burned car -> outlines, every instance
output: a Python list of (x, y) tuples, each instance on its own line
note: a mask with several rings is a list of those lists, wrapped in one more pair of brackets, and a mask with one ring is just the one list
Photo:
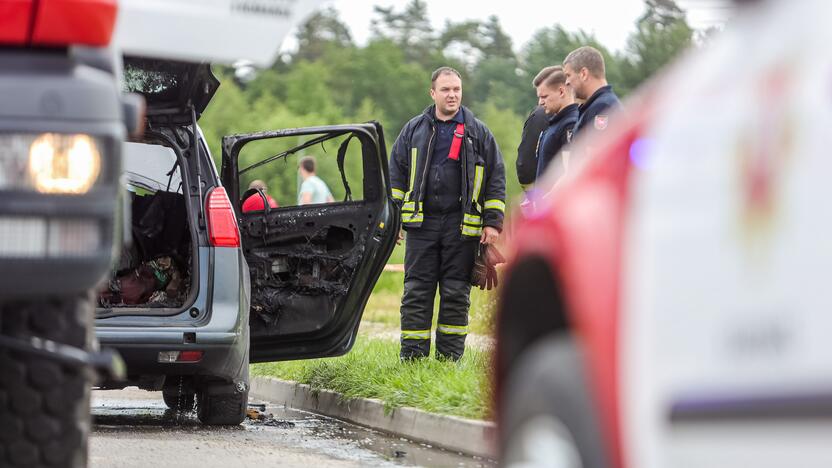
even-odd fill
[[(124, 174), (132, 216), (132, 239), (99, 295), (95, 329), (100, 342), (119, 351), (127, 365), (127, 381), (105, 383), (101, 388), (122, 388), (129, 385), (161, 392), (168, 407), (187, 410), (196, 406), (199, 420), (207, 424), (237, 424), (243, 420), (249, 387), (248, 363), (332, 356), (347, 353), (354, 342), (364, 305), (394, 246), (398, 229), (398, 209), (391, 197), (382, 127), (375, 123), (271, 131), (223, 137), (222, 169), (218, 172), (197, 121), (220, 84), (207, 65), (126, 57), (124, 75), (127, 88), (144, 96), (147, 102), (147, 123), (143, 138), (126, 144)], [(299, 206), (282, 203), (280, 208), (243, 212), (242, 203), (252, 194), (245, 185), (259, 171), (294, 171), (296, 167), (286, 162), (313, 148), (334, 149), (322, 155), (335, 161), (344, 186), (335, 191), (344, 196), (333, 202)]]

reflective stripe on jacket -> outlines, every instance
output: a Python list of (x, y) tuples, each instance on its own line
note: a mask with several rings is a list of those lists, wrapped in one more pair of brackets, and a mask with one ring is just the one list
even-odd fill
[[(491, 132), (468, 108), (464, 108), (465, 131), (460, 158), (462, 165), (462, 199), (463, 221), (460, 227), (463, 236), (477, 237), (481, 235), (483, 226), (490, 226), (502, 231), (505, 206), (505, 173), (503, 159), (498, 146)], [(390, 156), (390, 172), (393, 196), (402, 206), (402, 222), (405, 229), (419, 228), (424, 218), (423, 207), (426, 175), (429, 169), (429, 159), (432, 155), (435, 136), (434, 120), (435, 106), (430, 106), (421, 114), (413, 118), (405, 125), (394, 143)]]

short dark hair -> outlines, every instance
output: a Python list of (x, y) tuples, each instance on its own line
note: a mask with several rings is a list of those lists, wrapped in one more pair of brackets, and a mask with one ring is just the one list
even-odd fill
[(558, 65), (554, 65), (552, 66), (548, 66), (540, 70), (533, 80), (532, 83), (534, 88), (536, 88), (557, 69), (563, 69)]
[(304, 156), (300, 161), (300, 165), (305, 171), (310, 173), (314, 173), (316, 169), (316, 159), (312, 156)]
[(574, 70), (579, 73), (582, 68), (587, 68), (590, 74), (596, 78), (605, 78), (605, 65), (603, 56), (600, 51), (590, 46), (582, 46), (570, 53), (564, 60), (564, 66), (568, 65)]
[(451, 67), (447, 66), (442, 66), (434, 71), (431, 76), (431, 88), (435, 85), (436, 80), (442, 75), (449, 74), (453, 74), (462, 79), (461, 74), (455, 69)]
[(541, 83), (550, 88), (556, 88), (566, 84), (566, 76), (562, 66), (553, 66), (551, 72), (543, 79)]

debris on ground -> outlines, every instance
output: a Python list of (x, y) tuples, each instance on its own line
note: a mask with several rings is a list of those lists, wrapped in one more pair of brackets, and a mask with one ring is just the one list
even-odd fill
[(254, 405), (250, 404), (246, 412), (246, 415), (248, 419), (255, 423), (264, 425), (265, 426), (283, 428), (292, 428), (296, 426), (292, 421), (279, 420), (274, 418), (273, 414), (262, 411), (256, 406), (262, 406), (265, 411), (265, 405)]

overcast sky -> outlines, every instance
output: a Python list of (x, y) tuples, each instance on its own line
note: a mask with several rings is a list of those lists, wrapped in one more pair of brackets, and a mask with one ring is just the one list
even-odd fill
[[(588, 32), (594, 33), (601, 43), (614, 50), (620, 50), (625, 47), (627, 36), (634, 28), (634, 23), (644, 10), (643, 0), (473, 0), (458, 0), (452, 1), (426, 0), (429, 15), (435, 28), (441, 29), (447, 20), (460, 21), (467, 19), (485, 19), (491, 15), (496, 15), (506, 32), (511, 36), (516, 50), (520, 49), (531, 37), (535, 31), (559, 23), (569, 30), (583, 29)], [(407, 0), (330, 0), (329, 4), (339, 11), (342, 19), (350, 28), (354, 39), (361, 45), (366, 41), (370, 33), (370, 21), (373, 16), (373, 5), (388, 6), (395, 5), (399, 10), (406, 4)], [(728, 15), (730, 0), (677, 0), (678, 4), (687, 10), (690, 24), (695, 28), (704, 28), (722, 23)]]

